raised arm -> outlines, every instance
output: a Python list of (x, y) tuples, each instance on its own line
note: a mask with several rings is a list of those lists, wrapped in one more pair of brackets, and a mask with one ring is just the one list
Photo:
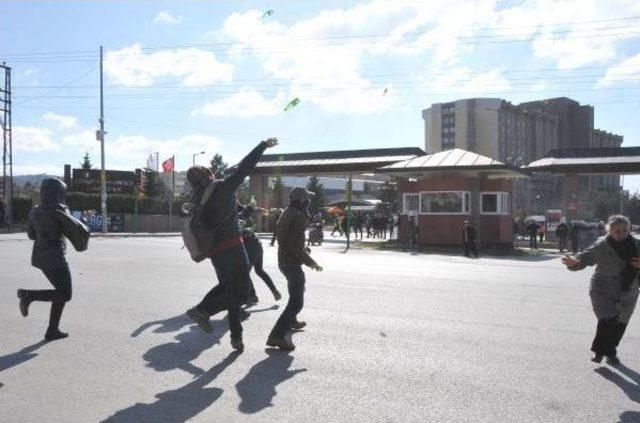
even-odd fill
[(225, 182), (231, 185), (235, 188), (239, 187), (255, 166), (266, 149), (273, 147), (278, 144), (278, 140), (275, 138), (270, 138), (265, 141), (260, 142), (237, 166), (237, 168), (235, 172), (225, 179)]

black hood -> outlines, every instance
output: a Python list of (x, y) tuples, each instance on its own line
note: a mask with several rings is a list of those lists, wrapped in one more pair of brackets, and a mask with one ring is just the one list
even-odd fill
[(64, 204), (65, 200), (66, 184), (58, 179), (54, 178), (47, 178), (42, 181), (40, 188), (40, 194), (41, 206), (55, 208), (59, 204)]

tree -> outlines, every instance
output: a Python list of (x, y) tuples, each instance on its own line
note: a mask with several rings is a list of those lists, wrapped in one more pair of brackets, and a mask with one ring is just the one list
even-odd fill
[(387, 181), (381, 185), (376, 193), (376, 198), (381, 201), (381, 205), (386, 213), (396, 213), (398, 204), (397, 198), (398, 198), (397, 186), (395, 182)]
[(88, 170), (92, 169), (93, 165), (90, 160), (90, 157), (88, 152), (87, 151), (83, 157), (83, 161), (80, 165), (83, 170)]
[(311, 199), (310, 208), (309, 206), (310, 211), (314, 213), (320, 210), (325, 206), (326, 200), (324, 196), (324, 189), (323, 184), (319, 183), (319, 178), (315, 176), (311, 176), (307, 185), (307, 190), (316, 193)]
[(225, 173), (228, 168), (228, 164), (224, 161), (222, 155), (218, 154), (215, 154), (210, 162), (210, 167), (216, 178), (224, 178)]
[(285, 189), (284, 185), (280, 176), (276, 176), (273, 181), (273, 185), (270, 190), (272, 201), (271, 207), (281, 208), (285, 206)]
[(164, 183), (164, 182), (159, 179), (158, 173), (151, 169), (147, 168), (143, 169), (143, 174), (144, 184), (143, 189), (146, 196), (150, 198), (164, 198), (168, 196), (169, 190)]

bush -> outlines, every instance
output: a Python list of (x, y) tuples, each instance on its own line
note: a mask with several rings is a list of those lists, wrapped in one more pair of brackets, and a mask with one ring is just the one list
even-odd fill
[[(101, 201), (100, 194), (93, 194), (74, 192), (67, 193), (67, 204), (70, 209), (79, 211), (92, 210), (101, 211)], [(135, 213), (136, 201), (135, 195), (113, 194), (107, 195), (107, 209), (110, 214), (126, 213), (131, 214)], [(169, 210), (169, 201), (165, 199), (153, 198), (145, 198), (138, 201), (137, 205), (139, 214), (168, 214)], [(172, 214), (177, 216), (183, 202), (174, 202)]]

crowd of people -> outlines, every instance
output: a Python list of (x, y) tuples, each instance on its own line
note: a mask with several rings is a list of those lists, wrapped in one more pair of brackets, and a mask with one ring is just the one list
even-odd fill
[[(212, 332), (210, 317), (221, 312), (227, 312), (232, 349), (244, 350), (242, 321), (246, 311), (241, 307), (258, 302), (250, 274), (252, 268), (265, 283), (277, 301), (283, 296), (263, 267), (264, 252), (258, 238), (252, 230), (255, 208), (239, 204), (236, 193), (237, 189), (257, 163), (265, 150), (278, 144), (277, 139), (271, 138), (260, 143), (242, 160), (232, 174), (223, 179), (216, 179), (209, 168), (194, 165), (187, 171), (187, 181), (192, 188), (193, 218), (198, 217), (201, 225), (210, 229), (195, 234), (207, 258), (212, 263), (218, 282), (200, 301), (185, 313), (203, 332)], [(640, 259), (636, 239), (630, 235), (631, 225), (625, 216), (611, 216), (603, 228), (604, 234), (579, 252), (571, 237), (581, 229), (579, 222), (561, 223), (558, 233), (562, 252), (570, 239), (575, 257), (564, 255), (560, 261), (570, 270), (577, 271), (589, 266), (595, 266), (589, 291), (593, 309), (597, 319), (596, 333), (592, 343), (593, 361), (598, 363), (605, 359), (611, 366), (620, 363), (617, 350), (638, 300)], [(65, 184), (57, 178), (47, 178), (40, 187), (41, 203), (30, 211), (27, 235), (34, 241), (31, 264), (41, 270), (54, 289), (44, 290), (18, 289), (20, 313), (27, 318), (32, 302), (51, 302), (51, 309), (45, 338), (48, 342), (69, 336), (59, 328), (64, 306), (72, 297), (72, 281), (66, 257), (65, 237), (69, 239), (78, 251), (85, 250), (90, 231), (82, 222), (72, 217), (65, 203)], [(324, 270), (311, 256), (305, 241), (305, 232), (314, 218), (308, 212), (312, 193), (300, 186), (290, 191), (288, 207), (278, 214), (275, 235), (278, 245), (277, 257), (279, 270), (287, 281), (288, 302), (266, 339), (266, 346), (292, 351), (296, 347), (286, 336), (288, 332), (306, 327), (306, 322), (297, 319), (303, 307), (306, 278), (303, 265), (319, 272)], [(362, 238), (364, 226), (368, 237), (386, 238), (398, 223), (396, 217), (355, 213), (353, 217), (353, 229), (344, 223), (346, 219), (337, 217), (334, 230), (344, 233), (352, 230)], [(466, 221), (462, 230), (462, 241), (466, 255), (478, 256), (476, 245), (477, 232), (471, 221)], [(533, 243), (539, 236), (539, 229), (534, 221), (527, 227)]]

